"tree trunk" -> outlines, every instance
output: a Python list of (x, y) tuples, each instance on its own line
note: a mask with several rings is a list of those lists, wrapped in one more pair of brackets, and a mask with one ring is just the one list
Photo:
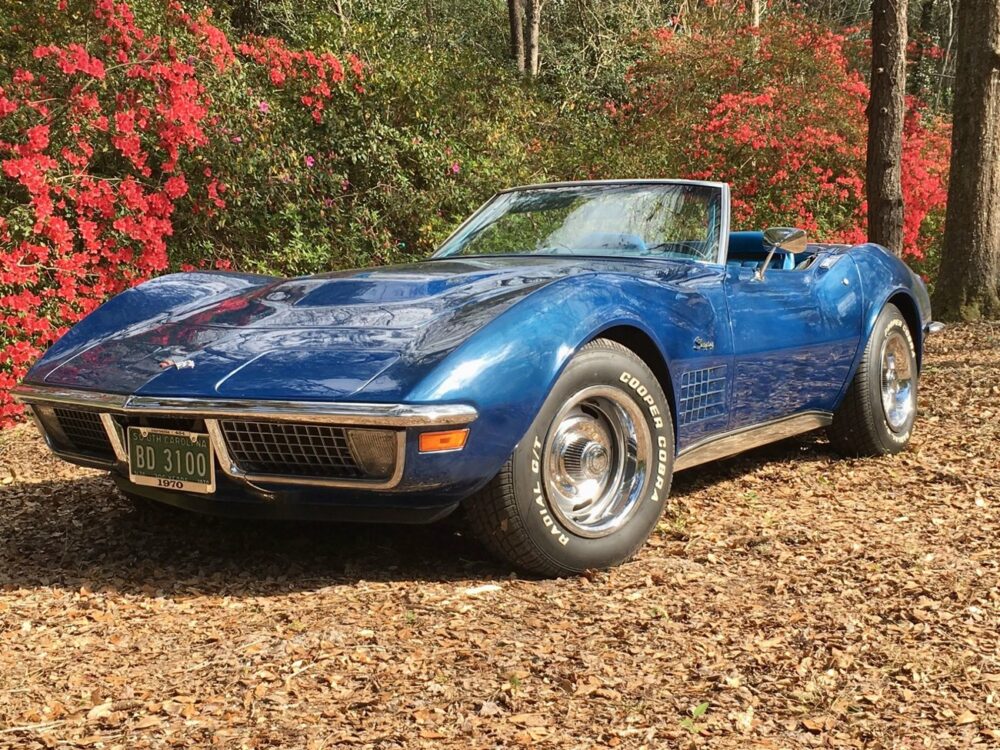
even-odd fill
[(525, 72), (526, 67), (525, 48), (525, 43), (523, 25), (524, 13), (523, 0), (508, 0), (508, 7), (510, 38), (510, 52), (519, 72)]
[(761, 24), (761, 17), (763, 0), (751, 0), (751, 26), (754, 28), (759, 28)]
[(526, 0), (526, 18), (525, 39), (526, 71), (530, 77), (537, 76), (539, 69), (539, 41), (542, 0)]
[(903, 217), (903, 200), (901, 186), (902, 137), (905, 112), (905, 55), (907, 39), (906, 0), (872, 0), (872, 47), (871, 96), (868, 108), (869, 131), (867, 144), (866, 187), (868, 206), (868, 240), (883, 245), (898, 256), (902, 251)]
[(953, 134), (944, 246), (934, 297), (935, 314), (947, 320), (975, 320), (983, 318), (1000, 318), (1000, 3), (996, 0), (961, 0), (958, 11), (956, 78), (953, 103)]
[(916, 46), (915, 55), (910, 68), (911, 73), (908, 82), (909, 93), (922, 96), (929, 87), (928, 77), (925, 71), (925, 46), (930, 37), (933, 17), (936, 0), (924, 0), (918, 20)]

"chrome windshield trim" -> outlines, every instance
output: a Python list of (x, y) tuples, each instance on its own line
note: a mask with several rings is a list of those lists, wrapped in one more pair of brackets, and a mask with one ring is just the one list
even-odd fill
[(413, 427), (469, 424), (478, 417), (477, 409), (467, 404), (390, 404), (234, 399), (213, 399), (131, 396), (68, 388), (23, 384), (12, 390), (12, 396), (22, 404), (58, 404), (108, 412), (140, 415), (182, 413), (217, 418), (233, 418), (250, 417), (279, 421), (300, 421), (355, 426)]
[[(725, 264), (728, 254), (729, 235), (731, 224), (731, 194), (729, 184), (725, 182), (706, 180), (655, 178), (617, 179), (565, 181), (521, 185), (499, 190), (456, 227), (425, 261), (464, 259), (479, 257), (494, 257), (498, 254), (487, 256), (452, 254), (442, 255), (441, 251), (496, 200), (503, 195), (515, 192), (523, 192), (550, 189), (563, 189), (577, 187), (609, 187), (674, 186), (672, 185), (706, 187), (719, 190), (721, 203), (720, 236), (715, 259), (707, 259), (691, 258), (693, 262)], [(557, 256), (553, 257), (591, 257), (611, 259), (630, 259), (655, 260), (655, 258), (639, 256)], [(529, 253), (510, 254), (519, 257), (542, 257)]]
[(702, 186), (728, 189), (728, 183), (718, 181), (675, 178), (623, 178), (617, 179), (563, 181), (529, 184), (511, 187), (498, 191), (498, 194), (519, 191), (559, 188), (597, 186), (616, 186), (667, 185), (687, 185)]

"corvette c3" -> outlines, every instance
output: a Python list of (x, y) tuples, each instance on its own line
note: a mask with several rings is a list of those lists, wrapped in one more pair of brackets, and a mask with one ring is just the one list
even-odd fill
[(70, 330), (32, 368), (14, 395), (27, 404), (52, 452), (71, 463), (108, 470), (125, 497), (219, 515), (427, 523), (460, 511), (481, 543), (508, 563), (543, 576), (617, 565), (637, 552), (664, 513), (673, 473), (821, 427), (842, 454), (876, 456), (901, 451), (912, 437), (924, 336), (936, 330), (923, 281), (880, 245), (808, 244), (803, 230), (730, 231), (730, 188), (722, 183), (674, 180), (549, 183), (501, 191), (464, 222), (431, 258), (413, 264), (287, 279), (237, 273), (185, 273), (159, 277), (114, 297)]

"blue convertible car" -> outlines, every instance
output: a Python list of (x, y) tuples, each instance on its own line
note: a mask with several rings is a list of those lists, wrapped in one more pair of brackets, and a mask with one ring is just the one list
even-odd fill
[(546, 184), (502, 191), (464, 222), (432, 258), (409, 265), (286, 279), (235, 273), (188, 273), (160, 277), (115, 297), (72, 329), (33, 367), (14, 395), (30, 409), (51, 450), (72, 463), (109, 470), (125, 496), (211, 513), (274, 517), (432, 522), (461, 508), (471, 529), (491, 551), (519, 568), (550, 575), (620, 564), (641, 546), (664, 510), (673, 472), (806, 431), (825, 427), (835, 449), (851, 455), (883, 455), (904, 449), (913, 430), (923, 338), (935, 328), (923, 282), (880, 246), (808, 244), (801, 229), (731, 232), (729, 188), (725, 184), (674, 179)]

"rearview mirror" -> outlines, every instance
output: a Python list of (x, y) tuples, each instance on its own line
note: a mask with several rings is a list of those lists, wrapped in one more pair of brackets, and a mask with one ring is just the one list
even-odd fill
[(792, 254), (805, 252), (807, 248), (807, 235), (804, 229), (789, 227), (772, 227), (766, 229), (763, 234), (764, 246), (769, 249), (766, 259), (757, 269), (756, 276), (758, 280), (763, 279), (765, 271), (769, 268), (775, 251), (780, 251)]

